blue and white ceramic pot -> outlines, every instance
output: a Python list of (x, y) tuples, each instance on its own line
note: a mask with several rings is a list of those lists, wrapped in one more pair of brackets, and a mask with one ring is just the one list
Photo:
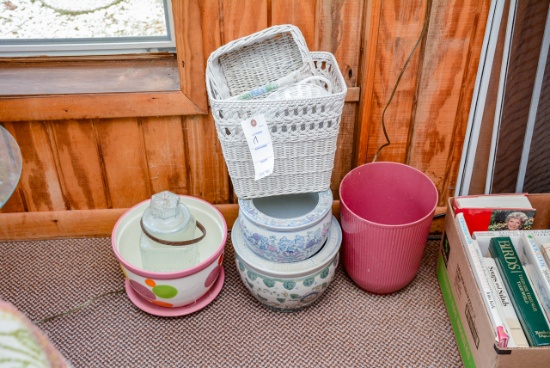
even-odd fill
[(239, 226), (246, 243), (255, 254), (267, 260), (278, 262), (299, 262), (312, 256), (320, 250), (327, 238), (332, 221), (332, 206), (333, 196), (330, 190), (320, 192), (304, 193), (249, 199), (239, 199)]
[(331, 217), (331, 225), (326, 242), (320, 251), (311, 257), (303, 261), (290, 263), (281, 263), (270, 261), (256, 255), (247, 245), (239, 226), (235, 223), (231, 234), (235, 255), (236, 266), (243, 284), (260, 303), (270, 309), (283, 312), (292, 312), (309, 306), (316, 302), (328, 288), (334, 277), (339, 259), (339, 251), (342, 239), (340, 226), (335, 218)]

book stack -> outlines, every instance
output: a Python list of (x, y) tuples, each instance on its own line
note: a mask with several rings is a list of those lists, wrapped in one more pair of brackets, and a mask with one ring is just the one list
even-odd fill
[[(505, 195), (501, 196), (474, 196), (456, 198), (454, 203), (455, 219), (459, 233), (480, 291), (494, 331), (495, 340), (500, 347), (550, 346), (550, 230), (530, 230), (537, 209), (532, 207), (525, 195)], [(507, 220), (515, 216), (519, 226), (506, 226)], [(517, 216), (518, 212), (522, 213), (526, 216)], [(494, 200), (498, 197), (503, 201)]]
[(462, 242), (466, 248), (466, 254), (471, 267), (474, 273), (475, 280), (482, 295), (483, 301), (488, 312), (498, 346), (502, 348), (509, 347), (511, 334), (510, 330), (505, 324), (502, 315), (497, 308), (497, 304), (495, 300), (495, 295), (491, 290), (489, 279), (488, 272), (484, 264), (482, 252), (478, 244), (470, 235), (463, 213), (459, 213), (455, 216), (458, 223), (459, 232)]
[(499, 314), (502, 318), (506, 331), (510, 334), (507, 347), (528, 347), (529, 344), (523, 330), (512, 302), (503, 280), (497, 267), (498, 267), (494, 259), (489, 257), (484, 257), (484, 264), (488, 272), (491, 290), (496, 299), (497, 309)]
[(530, 346), (545, 346), (550, 345), (550, 327), (546, 316), (537, 297), (512, 241), (510, 237), (493, 237), (490, 242), (489, 251), (495, 262), (503, 278), (506, 288), (512, 297), (511, 300)]

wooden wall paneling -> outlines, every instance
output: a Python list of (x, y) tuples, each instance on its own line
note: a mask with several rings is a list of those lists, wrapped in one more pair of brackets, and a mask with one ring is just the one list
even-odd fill
[(379, 36), (381, 12), (381, 0), (372, 0), (366, 5), (364, 10), (362, 30), (362, 38), (360, 45), (362, 50), (361, 61), (359, 72), (359, 82), (361, 90), (361, 96), (357, 113), (355, 131), (355, 151), (352, 159), (354, 167), (367, 163), (367, 159), (368, 147), (370, 139), (370, 128), (372, 112), (375, 106), (374, 101), (375, 79), (377, 72), (377, 53)]
[(469, 50), (465, 67), (460, 95), (455, 118), (451, 141), (453, 144), (448, 157), (446, 168), (444, 174), (444, 181), (440, 195), (443, 199), (454, 196), (461, 159), (462, 150), (469, 117), (475, 83), (480, 61), (481, 50), (483, 43), (491, 2), (491, 0), (483, 0), (477, 4), (476, 8), (471, 9), (475, 13), (471, 26), (472, 30), (470, 34)]
[(200, 32), (211, 32), (209, 19), (203, 24), (201, 13), (200, 0), (179, 1), (175, 0), (171, 2), (174, 19), (174, 29), (175, 33), (180, 84), (183, 92), (201, 109), (203, 113), (207, 113), (207, 101), (205, 79), (203, 75), (206, 65), (204, 56), (203, 39)]
[(298, 27), (303, 35), (308, 47), (312, 51), (319, 50), (318, 43), (318, 38), (316, 34), (317, 29), (316, 22), (317, 0), (271, 0), (271, 10), (269, 14), (271, 20), (269, 25), (292, 24)]
[[(218, 140), (213, 119), (209, 110), (205, 108), (206, 115), (181, 116), (182, 135), (181, 140), (181, 154), (185, 160), (180, 163), (175, 172), (173, 167), (170, 171), (173, 175), (180, 171), (181, 176), (171, 176), (176, 184), (176, 192), (195, 196), (213, 203), (228, 203), (231, 197), (228, 174)], [(192, 17), (193, 27), (187, 27), (183, 40), (190, 37), (200, 40), (201, 45), (195, 52), (200, 52), (203, 67), (199, 70), (193, 66), (194, 73), (189, 78), (201, 79), (199, 83), (190, 85), (206, 95), (206, 87), (204, 83), (206, 66), (206, 62), (211, 53), (227, 41), (223, 41), (224, 30), (222, 21), (225, 16), (223, 2), (216, 0), (189, 0), (185, 6), (177, 5), (182, 9), (179, 22), (185, 22), (185, 18)], [(153, 182), (154, 190), (165, 184)], [(232, 23), (232, 19), (229, 14), (227, 22)], [(151, 180), (156, 180), (152, 172)], [(255, 2), (251, 2), (250, 6), (255, 6)], [(171, 186), (171, 182), (164, 183)], [(175, 160), (174, 156), (169, 160)]]
[(166, 190), (179, 194), (188, 194), (189, 190), (189, 173), (187, 167), (188, 163), (185, 144), (185, 140), (182, 127), (182, 120), (181, 116), (170, 117), (142, 118), (142, 124), (149, 175), (152, 193), (157, 193)]
[(137, 118), (127, 118), (125, 119), (103, 119), (94, 121), (95, 128), (107, 186), (112, 208), (128, 208), (148, 198), (152, 195), (147, 165), (142, 131)]
[(23, 203), (23, 198), (21, 194), (20, 183), (14, 191), (8, 200), (0, 210), (0, 213), (9, 213), (24, 212), (26, 211), (24, 201)]
[[(311, 50), (328, 50), (335, 54), (353, 96), (345, 105), (332, 184), (337, 191), (340, 179), (353, 165), (369, 162), (383, 140), (380, 117), (397, 77), (419, 34), (424, 20), (425, 0), (412, 1), (304, 0), (187, 0), (173, 2), (176, 21), (176, 41), (181, 54), (177, 57), (183, 93), (152, 93), (147, 95), (67, 96), (1, 99), (0, 109), (19, 112), (8, 125), (16, 139), (25, 141), (25, 174), (16, 193), (7, 205), (11, 212), (28, 210), (24, 217), (10, 216), (9, 236), (23, 238), (28, 224), (45, 224), (44, 232), (64, 237), (68, 231), (92, 237), (95, 229), (84, 229), (79, 233), (77, 217), (81, 214), (87, 219), (96, 218), (102, 229), (95, 233), (108, 234), (108, 228), (124, 209), (150, 197), (152, 193), (165, 188), (199, 197), (221, 206), (228, 206), (233, 217), (237, 210), (231, 191), (230, 181), (217, 137), (213, 120), (208, 112), (204, 80), (206, 61), (211, 52), (222, 44), (263, 29), (273, 24), (290, 23), (299, 25)], [(441, 188), (450, 190), (456, 179), (477, 65), (489, 0), (460, 8), (458, 0), (432, 3), (432, 7), (443, 20), (448, 13), (474, 13), (448, 15), (451, 20), (472, 18), (467, 41), (452, 40), (454, 46), (469, 43), (467, 55), (461, 62), (466, 71), (460, 71), (463, 87), (459, 90), (451, 88), (455, 80), (449, 79), (439, 82), (419, 78), (429, 71), (438, 72), (438, 67), (428, 64), (442, 61), (453, 53), (462, 54), (449, 45), (438, 59), (436, 49), (419, 49), (409, 65), (386, 117), (392, 145), (384, 150), (378, 160), (407, 161), (407, 143), (414, 142), (420, 147), (423, 134), (432, 134), (429, 117), (436, 116), (434, 110), (414, 108), (417, 97), (423, 101), (423, 106), (437, 106), (438, 92), (452, 90), (459, 96), (453, 121), (437, 124), (450, 124), (454, 128), (438, 126), (436, 133), (443, 131), (451, 135), (446, 153), (435, 150), (432, 156), (416, 148), (409, 155), (420, 167), (439, 171), (429, 174), (442, 179)], [(85, 144), (83, 150), (90, 155), (92, 138), (88, 129), (93, 129), (97, 162), (71, 162), (77, 155), (78, 144)], [(437, 24), (446, 27), (443, 31), (431, 30), (431, 37), (443, 42), (453, 24)], [(184, 94), (193, 101), (180, 111), (182, 115), (171, 113)], [(420, 94), (417, 89), (422, 83), (437, 92)], [(413, 130), (414, 117), (421, 118), (422, 127)], [(29, 109), (29, 103), (40, 103), (40, 112)], [(89, 191), (100, 186), (99, 177), (102, 187), (90, 200)], [(148, 118), (142, 118), (144, 105), (148, 105)], [(63, 121), (68, 118), (95, 119), (78, 121)], [(49, 101), (56, 101), (56, 107), (45, 108)], [(121, 119), (105, 119), (105, 112)], [(66, 210), (91, 206), (95, 209)], [(66, 139), (77, 140), (66, 147)], [(450, 109), (448, 101), (439, 108)], [(99, 106), (93, 111), (84, 105)], [(57, 120), (48, 125), (41, 121)], [(354, 139), (358, 149), (352, 149)], [(78, 181), (89, 181), (84, 186)]]
[[(394, 2), (382, 2), (376, 53), (376, 60), (372, 102), (373, 106), (367, 111), (371, 114), (360, 119), (366, 119), (369, 127), (369, 141), (367, 145), (367, 161), (372, 160), (377, 151), (386, 141), (382, 129), (382, 116), (397, 79), (421, 32), (426, 11), (426, 1), (396, 1)], [(383, 149), (378, 157), (378, 161), (385, 161), (406, 162), (410, 128), (413, 123), (412, 119), (417, 79), (419, 75), (419, 63), (421, 59), (422, 48), (419, 46), (408, 65), (401, 79), (392, 101), (386, 112), (384, 120), (391, 144)]]
[(105, 190), (105, 181), (100, 160), (94, 128), (91, 120), (68, 120), (66, 121), (51, 121), (52, 133), (55, 139), (59, 166), (58, 171), (64, 185), (64, 191), (67, 202), (68, 208), (72, 210), (78, 210), (108, 208), (108, 202)]
[[(430, 26), (428, 30), (421, 69), (421, 75), (418, 86), (416, 108), (407, 162), (411, 166), (418, 168), (430, 177), (438, 189), (440, 193), (445, 192), (443, 186), (445, 179), (444, 175), (448, 157), (453, 144), (452, 134), (459, 101), (465, 67), (467, 60), (472, 29), (471, 26), (475, 18), (476, 0), (468, 1), (434, 2), (430, 14)], [(441, 199), (440, 205), (444, 205), (446, 197), (440, 195)]]
[[(186, 163), (188, 194), (199, 197), (213, 203), (227, 203), (231, 201), (232, 195), (226, 165), (223, 157), (215, 128), (215, 123), (209, 110), (207, 115), (184, 117), (182, 121)], [(224, 32), (223, 28), (224, 24), (223, 3), (218, 0), (207, 0), (199, 2), (202, 29), (203, 55), (205, 65), (209, 55), (222, 45)], [(197, 76), (204, 79), (204, 71)], [(232, 22), (230, 17), (226, 22)]]
[(506, 80), (506, 85), (497, 146), (495, 156), (492, 192), (497, 193), (515, 192), (523, 145), (536, 73), (547, 15), (550, 1), (531, 0), (529, 1), (519, 1), (512, 39), (510, 60)]
[(22, 173), (19, 185), (20, 191), (25, 204), (25, 209), (29, 211), (50, 211), (65, 210), (67, 207), (63, 193), (57, 169), (56, 159), (54, 153), (55, 147), (55, 143), (50, 140), (48, 122), (35, 121), (33, 122), (20, 122), (13, 124), (10, 131), (20, 146), (23, 162)]
[[(334, 54), (348, 88), (356, 87), (361, 54), (361, 49), (356, 46), (361, 44), (361, 27), (364, 2), (352, 0), (341, 0), (332, 2), (319, 1), (317, 18), (318, 50), (327, 51)], [(358, 106), (357, 102), (350, 102), (345, 104), (342, 116), (335, 157), (331, 185), (334, 197), (338, 199), (338, 191), (341, 180), (352, 168), (352, 160), (355, 140), (354, 136), (357, 110)]]
[(343, 75), (348, 87), (352, 87), (357, 86), (357, 77), (359, 73), (359, 66), (361, 50), (359, 46), (361, 43), (361, 30), (364, 2), (353, 0), (339, 0), (330, 2), (324, 1), (319, 1), (318, 5), (317, 26), (318, 50), (330, 52), (334, 54), (338, 62)]
[(20, 213), (1, 213), (0, 241), (17, 241), (93, 237), (109, 237), (116, 222), (127, 209), (101, 209), (87, 210), (26, 212)]
[[(221, 21), (220, 0), (200, 0), (199, 2), (201, 22), (201, 28), (203, 56), (205, 68), (207, 60), (211, 53), (221, 46), (221, 41), (222, 37), (221, 30)], [(200, 74), (201, 78), (205, 76), (203, 73)]]
[(0, 98), (0, 120), (5, 121), (26, 121), (53, 120), (127, 117), (172, 115), (201, 113), (202, 111), (180, 91), (161, 92), (162, 92), (96, 94), (64, 95), (31, 96)]
[(189, 179), (189, 194), (203, 199), (213, 203), (228, 203), (232, 201), (227, 167), (221, 150), (221, 146), (218, 140), (214, 121), (211, 115), (206, 115), (202, 116), (187, 116), (183, 118), (183, 127), (187, 159), (187, 167)]
[(358, 108), (358, 103), (345, 103), (340, 124), (340, 129), (337, 141), (337, 148), (334, 159), (334, 166), (331, 178), (331, 187), (334, 199), (339, 199), (339, 190), (340, 184), (345, 175), (353, 168), (353, 155), (355, 136), (355, 131), (356, 115)]
[(221, 33), (222, 31), (222, 45), (231, 41), (251, 34), (263, 30), (269, 26), (268, 21), (268, 0), (243, 0), (239, 1), (229, 0), (220, 0), (221, 4), (220, 15), (222, 22)]
[[(4, 59), (0, 60), (0, 90), (3, 97), (33, 95), (58, 95), (92, 94), (161, 91), (180, 91), (179, 82), (175, 77), (176, 61), (174, 55), (154, 55), (142, 54), (136, 57), (126, 59), (122, 57), (115, 63), (111, 57), (103, 57), (99, 56), (86, 58), (70, 57), (58, 59), (54, 62), (48, 62), (52, 58), (44, 57), (35, 57), (25, 62), (16, 58), (10, 63)], [(21, 83), (21, 74), (25, 75), (25, 83)]]

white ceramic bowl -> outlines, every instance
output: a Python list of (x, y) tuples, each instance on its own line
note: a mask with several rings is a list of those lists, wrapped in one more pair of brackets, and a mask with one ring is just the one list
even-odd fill
[(285, 263), (279, 263), (266, 260), (258, 256), (249, 249), (239, 226), (234, 224), (232, 234), (232, 243), (235, 250), (235, 260), (240, 277), (245, 286), (260, 303), (273, 310), (284, 312), (292, 312), (309, 306), (318, 300), (334, 278), (335, 271), (338, 265), (339, 253), (342, 237), (340, 226), (335, 218), (331, 218), (332, 220), (328, 237), (322, 249), (315, 255), (301, 262)]
[(216, 281), (221, 272), (224, 247), (226, 243), (227, 233), (227, 227), (224, 217), (216, 208), (207, 202), (200, 199), (188, 196), (181, 196), (180, 202), (184, 203), (194, 215), (196, 219), (202, 223), (207, 231), (205, 238), (198, 242), (199, 262), (193, 267), (173, 272), (154, 272), (143, 269), (139, 246), (141, 231), (139, 222), (143, 213), (149, 206), (150, 199), (142, 202), (126, 211), (117, 222), (112, 233), (112, 244), (113, 250), (132, 289), (144, 299), (156, 306), (175, 308), (181, 307), (194, 303), (206, 294)]
[(244, 238), (252, 251), (265, 259), (277, 262), (298, 262), (306, 259), (317, 253), (326, 241), (332, 221), (332, 204), (333, 198), (330, 190), (320, 192), (304, 193), (248, 199), (239, 199), (239, 226)]

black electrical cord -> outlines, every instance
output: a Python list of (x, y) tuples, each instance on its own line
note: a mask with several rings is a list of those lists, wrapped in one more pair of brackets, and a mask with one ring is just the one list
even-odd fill
[(382, 128), (386, 142), (379, 147), (374, 157), (372, 162), (376, 161), (381, 150), (391, 144), (391, 142), (385, 126), (385, 119), (384, 121), (386, 111), (392, 101), (402, 77), (407, 67), (426, 32), (428, 23), (429, 7), (430, 0), (426, 0), (426, 6), (425, 17), (422, 29), (418, 39), (409, 56), (405, 62), (396, 81), (389, 99), (383, 111), (381, 119), (382, 123)]

